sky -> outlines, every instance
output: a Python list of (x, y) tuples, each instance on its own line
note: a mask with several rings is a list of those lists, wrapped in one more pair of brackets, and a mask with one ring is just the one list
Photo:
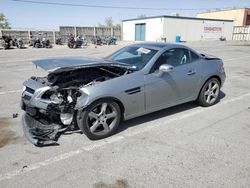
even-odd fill
[[(0, 12), (4, 13), (10, 23), (12, 28), (21, 29), (36, 29), (59, 30), (59, 26), (96, 26), (100, 23), (104, 23), (105, 18), (111, 16), (113, 19), (114, 23), (121, 23), (121, 20), (135, 18), (139, 15), (153, 16), (164, 15), (172, 15), (178, 13), (184, 16), (196, 16), (196, 12), (203, 12), (211, 9), (220, 8), (222, 9), (236, 7), (250, 7), (250, 0), (93, 0), (89, 1), (83, 0), (32, 0), (34, 1), (78, 4), (106, 6), (127, 7), (132, 7), (136, 8), (140, 7), (160, 8), (169, 10), (122, 9), (100, 8), (95, 8), (79, 6), (65, 6), (42, 4), (27, 3), (10, 0), (0, 0)], [(191, 10), (182, 10), (184, 9), (193, 9)], [(181, 10), (173, 10), (175, 9), (183, 9)]]

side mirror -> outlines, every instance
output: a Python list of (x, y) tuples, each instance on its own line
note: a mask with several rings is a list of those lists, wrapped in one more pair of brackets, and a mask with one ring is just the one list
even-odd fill
[(166, 64), (164, 64), (159, 67), (159, 71), (162, 73), (172, 72), (174, 67), (172, 65)]

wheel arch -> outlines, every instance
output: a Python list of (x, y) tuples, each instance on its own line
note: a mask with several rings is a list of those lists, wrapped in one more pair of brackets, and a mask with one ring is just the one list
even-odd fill
[[(118, 98), (110, 96), (104, 96), (99, 98), (98, 98), (90, 102), (85, 108), (90, 105), (101, 100), (112, 100), (117, 103), (120, 108), (121, 114), (121, 119), (123, 122), (124, 118), (125, 108), (122, 102)], [(82, 110), (84, 110), (83, 108)]]
[(221, 78), (217, 75), (212, 75), (206, 79), (202, 84), (199, 90), (199, 92), (196, 98), (196, 100), (197, 100), (203, 87), (206, 83), (207, 81), (213, 78), (216, 78), (219, 82), (221, 87), (221, 82), (222, 82)]

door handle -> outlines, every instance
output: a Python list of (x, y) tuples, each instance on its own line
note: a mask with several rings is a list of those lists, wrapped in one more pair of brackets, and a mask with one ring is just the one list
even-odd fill
[(187, 75), (192, 75), (196, 73), (195, 70), (192, 70), (188, 71)]

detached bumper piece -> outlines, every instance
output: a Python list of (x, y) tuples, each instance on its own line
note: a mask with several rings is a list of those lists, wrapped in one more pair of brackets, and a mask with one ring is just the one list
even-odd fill
[(57, 141), (59, 137), (59, 133), (66, 129), (61, 129), (61, 126), (56, 124), (44, 124), (27, 114), (24, 114), (22, 120), (23, 129), (25, 137), (32, 143), (37, 146), (41, 146), (52, 145), (56, 144)]

